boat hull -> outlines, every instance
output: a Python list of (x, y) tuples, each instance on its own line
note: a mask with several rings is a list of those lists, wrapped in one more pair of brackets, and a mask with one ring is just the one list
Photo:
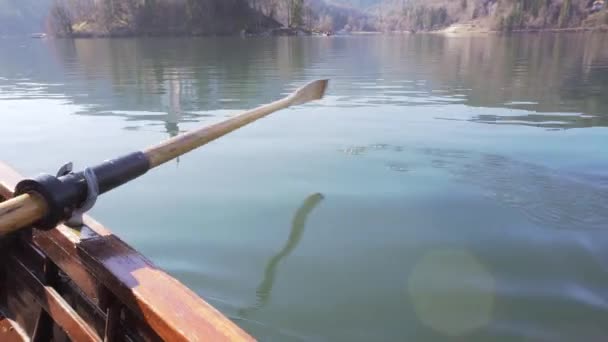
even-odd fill
[[(85, 226), (80, 230), (75, 230), (63, 225), (49, 231), (28, 229), (0, 238), (0, 256), (4, 262), (0, 267), (0, 341), (126, 341), (249, 341), (254, 339), (188, 288), (159, 268), (99, 223), (89, 217), (85, 217)], [(11, 197), (15, 184), (23, 178), (8, 166), (0, 163), (0, 199)]]

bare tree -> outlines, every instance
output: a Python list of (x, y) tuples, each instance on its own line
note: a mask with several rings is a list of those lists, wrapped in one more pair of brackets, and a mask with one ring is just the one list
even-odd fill
[(65, 1), (61, 0), (54, 0), (51, 8), (50, 17), (51, 26), (54, 34), (61, 36), (68, 36), (72, 35), (73, 31), (72, 24), (73, 26), (73, 19), (68, 6)]
[(333, 29), (333, 19), (331, 15), (325, 15), (321, 16), (318, 26), (319, 30), (326, 32), (331, 32)]
[(305, 6), (303, 10), (303, 21), (306, 28), (306, 29), (311, 30), (313, 29), (313, 24), (315, 20), (315, 16), (314, 12), (310, 6), (306, 5)]

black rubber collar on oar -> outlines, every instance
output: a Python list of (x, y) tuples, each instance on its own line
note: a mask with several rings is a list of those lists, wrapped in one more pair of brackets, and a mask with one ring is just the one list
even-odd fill
[[(50, 230), (58, 224), (70, 218), (75, 209), (80, 207), (86, 199), (88, 190), (87, 183), (83, 172), (77, 172), (58, 177), (44, 174), (32, 179), (24, 180), (18, 183), (15, 190), (15, 196), (33, 192), (43, 197), (48, 207), (47, 215), (42, 219), (33, 225), (39, 229)], [(150, 167), (149, 160), (143, 152), (136, 152), (116, 159), (110, 160), (91, 168), (95, 174), (98, 182), (99, 194), (105, 193), (146, 173)]]

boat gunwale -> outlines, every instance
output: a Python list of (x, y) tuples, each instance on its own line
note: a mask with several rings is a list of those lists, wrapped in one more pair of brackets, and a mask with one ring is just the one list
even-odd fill
[[(203, 340), (224, 341), (250, 341), (255, 340), (229, 319), (176, 279), (157, 267), (149, 260), (115, 235), (107, 228), (85, 214), (84, 223), (94, 235), (83, 239), (69, 227), (61, 225), (50, 231), (41, 231), (33, 229), (32, 240), (38, 249), (49, 258), (89, 297), (96, 295), (95, 282), (100, 283), (112, 293), (116, 298), (154, 330), (161, 339), (175, 341), (199, 341)], [(10, 198), (16, 184), (24, 178), (11, 167), (0, 161), (0, 197)]]

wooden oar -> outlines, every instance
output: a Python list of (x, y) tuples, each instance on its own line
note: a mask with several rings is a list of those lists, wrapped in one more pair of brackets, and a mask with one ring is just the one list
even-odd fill
[[(149, 170), (197, 148), (267, 115), (282, 109), (320, 99), (324, 96), (328, 80), (318, 80), (309, 83), (283, 99), (256, 108), (214, 125), (206, 127), (176, 136), (141, 152), (136, 152), (101, 164), (91, 168), (97, 180), (100, 195), (144, 174)], [(88, 190), (87, 182), (84, 172), (78, 172), (59, 177), (41, 175), (35, 179), (23, 181), (17, 185), (14, 198), (0, 203), (0, 236), (32, 225), (40, 229), (51, 229), (71, 216), (74, 210), (82, 205), (87, 198)]]

